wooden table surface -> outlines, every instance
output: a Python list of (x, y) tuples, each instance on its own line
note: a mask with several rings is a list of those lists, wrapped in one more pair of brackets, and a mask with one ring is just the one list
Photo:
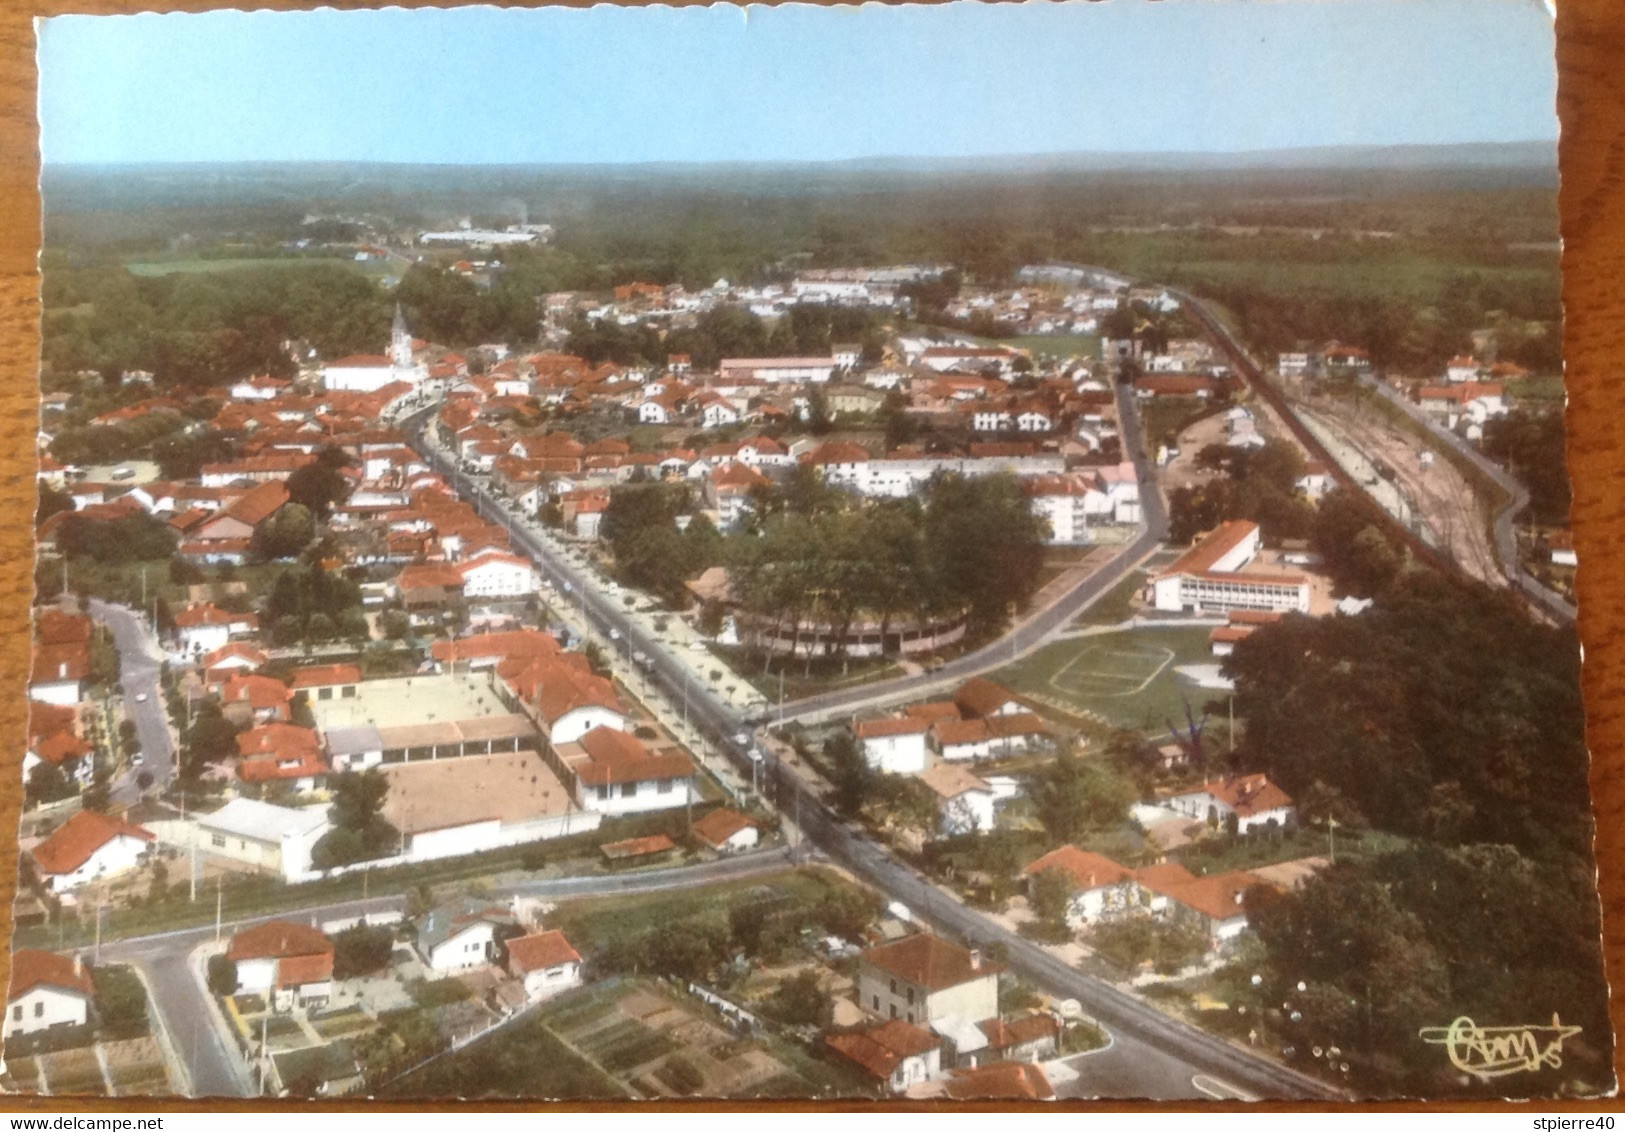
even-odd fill
[[(1625, 538), (1625, 190), (1625, 0), (1560, 0), (1557, 25), (1562, 184), (1561, 196), (1570, 468), (1574, 484), (1574, 534), (1579, 557), (1580, 630), (1585, 650), (1584, 684), (1597, 825), (1597, 849), (1616, 1034), (1625, 1028), (1625, 765), (1625, 559), (1610, 554)], [(15, 830), (21, 793), (20, 759), (24, 744), (32, 565), (31, 519), (35, 498), (33, 440), (37, 422), (39, 196), (35, 58), (32, 20), (38, 16), (85, 12), (198, 11), (230, 5), (197, 2), (148, 6), (129, 0), (31, 4), (0, 0), (0, 747), (9, 769), (0, 772), (0, 830)], [(128, 1110), (128, 1103), (0, 1098), (0, 1110)], [(14, 879), (14, 840), (0, 835), (0, 907), (8, 907)], [(182, 1102), (142, 1105), (183, 1110), (248, 1106)], [(254, 7), (306, 8), (318, 5), (259, 0)], [(1625, 1102), (1550, 1107), (1625, 1110)], [(1625, 1061), (1616, 1047), (1616, 1069), (1625, 1077)], [(1448, 1105), (1468, 1110), (1497, 1106)]]

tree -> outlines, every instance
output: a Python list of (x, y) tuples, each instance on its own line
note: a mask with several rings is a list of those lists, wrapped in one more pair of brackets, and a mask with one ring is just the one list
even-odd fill
[(285, 482), (290, 502), (299, 505), (312, 515), (325, 521), (330, 515), (334, 505), (348, 497), (351, 484), (341, 471), (351, 463), (350, 457), (340, 448), (329, 445), (319, 453), (316, 460), (294, 471)]
[(207, 962), (207, 985), (210, 992), (218, 997), (226, 997), (236, 994), (239, 984), (236, 962), (223, 953), (210, 956)]
[(807, 969), (781, 982), (768, 1001), (768, 1012), (776, 1019), (789, 1025), (818, 1026), (824, 1023), (829, 1012), (830, 1000), (823, 988), (817, 970)]
[(147, 997), (142, 982), (128, 966), (97, 966), (91, 970), (100, 1025), (101, 1035), (113, 1041), (143, 1036), (148, 1032)]
[(1023, 606), (1036, 590), (1044, 556), (1044, 521), (1034, 514), (1015, 477), (1005, 474), (972, 478), (949, 473), (933, 483), (926, 508), (924, 534), (928, 556), (935, 564), (947, 593), (968, 607), (970, 627), (978, 634), (988, 634), (1002, 626), (1012, 607)]
[(401, 640), (408, 636), (411, 630), (410, 616), (402, 610), (396, 609), (390, 609), (381, 614), (379, 621), (380, 630), (385, 638), (392, 641)]
[(823, 755), (832, 770), (835, 791), (833, 800), (836, 810), (848, 816), (854, 816), (861, 811), (873, 787), (875, 775), (869, 766), (855, 737), (843, 728), (825, 741)]
[(1121, 776), (1098, 760), (1063, 753), (1035, 775), (1032, 795), (1039, 820), (1054, 843), (1071, 843), (1090, 830), (1115, 827), (1125, 819), (1127, 809), (1135, 797), (1133, 789)]
[(1070, 931), (1067, 927), (1067, 915), (1076, 885), (1070, 874), (1057, 866), (1041, 871), (1029, 881), (1029, 905), (1041, 924), (1051, 929), (1058, 929), (1070, 937)]
[(26, 783), (25, 796), (28, 807), (35, 807), (67, 799), (78, 794), (78, 787), (67, 772), (52, 763), (42, 760), (32, 768)]
[(325, 869), (384, 856), (398, 847), (399, 831), (381, 815), (389, 786), (388, 778), (375, 768), (360, 772), (344, 771), (330, 780), (333, 802), (329, 812), (329, 819), (333, 827), (313, 848), (312, 859), (317, 868)]
[(341, 980), (370, 975), (388, 967), (393, 953), (394, 938), (390, 928), (359, 923), (334, 935), (334, 978)]
[(252, 550), (257, 557), (266, 560), (297, 557), (315, 537), (315, 520), (310, 510), (302, 504), (290, 502), (280, 508), (268, 519), (256, 528), (252, 541)]

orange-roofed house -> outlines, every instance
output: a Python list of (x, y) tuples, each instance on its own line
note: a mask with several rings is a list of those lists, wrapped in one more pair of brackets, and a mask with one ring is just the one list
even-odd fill
[(716, 851), (724, 853), (740, 852), (755, 847), (760, 841), (760, 831), (756, 822), (742, 814), (725, 806), (712, 811), (693, 824), (691, 831), (701, 842)]
[(925, 770), (928, 760), (927, 738), (931, 729), (930, 721), (916, 716), (905, 716), (860, 721), (854, 724), (854, 732), (861, 746), (866, 763), (871, 769), (887, 774), (917, 774)]
[(255, 672), (267, 662), (267, 656), (263, 651), (248, 642), (231, 642), (201, 658), (200, 665), (204, 670), (207, 684), (222, 683), (234, 674)]
[(295, 693), (303, 691), (310, 700), (324, 701), (339, 698), (352, 698), (356, 696), (356, 690), (363, 678), (359, 666), (352, 663), (337, 663), (327, 665), (305, 666), (294, 671), (290, 688)]
[(175, 632), (181, 651), (189, 656), (197, 656), (214, 653), (228, 644), (233, 634), (251, 632), (258, 628), (257, 617), (252, 614), (231, 612), (217, 607), (208, 601), (189, 605), (173, 614)]
[(323, 932), (310, 925), (280, 920), (274, 920), (242, 930), (232, 937), (226, 955), (235, 963), (239, 990), (267, 995), (276, 1011), (288, 1011), (294, 1008), (323, 1005), (331, 998), (335, 945)]
[(505, 661), (530, 662), (559, 655), (562, 650), (556, 638), (550, 634), (534, 628), (523, 628), (516, 630), (483, 633), (464, 638), (434, 640), (431, 645), (431, 655), (438, 665), (470, 669), (493, 668)]
[(625, 730), (629, 717), (626, 707), (619, 699), (610, 680), (593, 673), (579, 654), (561, 654), (532, 664), (519, 678), (510, 681), (533, 708), (539, 726), (554, 746), (576, 741), (593, 729)]
[(140, 866), (156, 839), (148, 830), (108, 815), (86, 810), (75, 814), (32, 850), (36, 871), (47, 888), (55, 894), (70, 891), (92, 881), (126, 873)]
[(986, 960), (978, 950), (970, 950), (932, 934), (922, 933), (866, 950), (859, 957), (857, 977), (858, 1007), (879, 1016), (927, 1025), (950, 1018), (968, 1026), (998, 1016), (998, 976), (1004, 968)]
[(610, 815), (637, 813), (683, 806), (697, 797), (694, 781), (695, 765), (687, 755), (675, 749), (653, 750), (631, 733), (608, 726), (596, 726), (572, 742), (555, 745), (555, 752), (573, 785), (576, 802), (584, 809)]
[(277, 679), (252, 673), (233, 673), (220, 688), (221, 713), (239, 726), (289, 720), (291, 693), (287, 685)]
[(1041, 874), (1054, 870), (1065, 876), (1072, 890), (1065, 916), (1066, 923), (1074, 929), (1144, 906), (1149, 898), (1135, 880), (1133, 871), (1097, 853), (1068, 845), (1045, 854), (1027, 866), (1024, 873), (1030, 885)]
[(1205, 931), (1211, 944), (1216, 946), (1232, 940), (1247, 930), (1248, 923), (1245, 905), (1246, 893), (1255, 888), (1272, 886), (1254, 874), (1239, 870), (1199, 877), (1192, 874), (1181, 865), (1171, 862), (1136, 870), (1135, 879), (1150, 893), (1150, 909), (1164, 919), (1194, 922)]
[(978, 677), (966, 682), (955, 692), (954, 701), (964, 719), (975, 719), (1029, 712), (1028, 707), (1008, 689), (992, 681)]
[(1170, 809), (1199, 820), (1205, 820), (1211, 815), (1221, 822), (1227, 822), (1234, 814), (1239, 834), (1273, 824), (1283, 828), (1294, 820), (1295, 808), (1291, 798), (1261, 772), (1205, 782), (1200, 787), (1170, 796), (1164, 803)]
[(11, 977), (7, 1012), (3, 1032), (5, 1039), (55, 1028), (85, 1025), (90, 1020), (94, 989), (88, 972), (79, 956), (69, 957), (42, 950), (23, 948), (12, 953), (10, 966)]
[(1053, 1100), (1056, 1094), (1043, 1067), (1038, 1064), (1009, 1060), (956, 1071), (943, 1085), (942, 1095), (955, 1100), (1039, 1101)]
[(508, 969), (511, 975), (522, 980), (527, 1001), (536, 1003), (581, 984), (582, 959), (562, 931), (550, 930), (509, 939), (507, 943)]
[(825, 1040), (827, 1046), (861, 1068), (867, 1075), (884, 1084), (890, 1093), (899, 1094), (941, 1075), (941, 1040), (929, 1030), (905, 1021), (890, 1020), (869, 1029), (829, 1034)]

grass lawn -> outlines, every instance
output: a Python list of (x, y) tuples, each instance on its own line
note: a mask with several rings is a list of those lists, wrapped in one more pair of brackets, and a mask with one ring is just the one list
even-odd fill
[(153, 277), (174, 274), (196, 274), (247, 269), (305, 267), (319, 264), (343, 266), (364, 271), (366, 266), (380, 267), (387, 266), (388, 261), (364, 265), (347, 258), (290, 256), (285, 257), (197, 259), (183, 259), (136, 262), (125, 264), (131, 274), (141, 277)]
[(1561, 401), (1565, 395), (1565, 385), (1561, 375), (1550, 375), (1511, 379), (1506, 383), (1508, 395), (1519, 400), (1550, 401)]
[(1210, 400), (1194, 397), (1172, 396), (1157, 396), (1140, 404), (1139, 409), (1147, 442), (1152, 450), (1171, 436), (1176, 438), (1194, 423), (1218, 411), (1220, 407)]
[(1030, 351), (1036, 355), (1047, 355), (1062, 359), (1074, 357), (1098, 358), (1100, 353), (1100, 335), (1023, 335), (1003, 340), (991, 340), (1014, 349)]
[(1214, 663), (1209, 651), (1208, 627), (1129, 630), (1061, 641), (990, 675), (992, 679), (1020, 692), (1071, 710), (1091, 712), (1111, 724), (1151, 732), (1161, 732), (1169, 719), (1183, 720), (1186, 699), (1196, 708), (1219, 693), (1198, 687), (1175, 672), (1176, 665)]
[(1078, 617), (1075, 624), (1082, 625), (1096, 625), (1117, 624), (1127, 619), (1132, 613), (1130, 602), (1144, 585), (1148, 572), (1142, 568), (1131, 572), (1115, 586), (1103, 594)]
[(757, 901), (815, 903), (828, 891), (845, 883), (832, 874), (814, 869), (801, 869), (699, 889), (564, 901), (558, 908), (555, 923), (583, 954), (615, 938), (632, 939), (684, 919), (701, 910), (715, 910), (726, 914), (732, 907)]
[[(1280, 835), (1254, 834), (1227, 840), (1219, 839), (1195, 843), (1175, 851), (1173, 857), (1195, 871), (1212, 874), (1238, 869), (1249, 869), (1316, 856), (1325, 857), (1330, 852), (1326, 831), (1299, 827), (1290, 833)], [(1379, 830), (1349, 831), (1340, 828), (1335, 834), (1335, 850), (1339, 859), (1376, 856), (1403, 850), (1410, 844), (1406, 838)]]

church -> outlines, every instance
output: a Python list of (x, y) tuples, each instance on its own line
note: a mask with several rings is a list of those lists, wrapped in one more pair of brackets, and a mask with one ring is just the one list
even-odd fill
[(396, 382), (404, 382), (416, 387), (427, 377), (427, 367), (414, 361), (411, 335), (407, 330), (402, 310), (397, 304), (389, 355), (351, 355), (323, 365), (322, 373), (325, 389), (332, 391), (340, 390), (369, 393)]

